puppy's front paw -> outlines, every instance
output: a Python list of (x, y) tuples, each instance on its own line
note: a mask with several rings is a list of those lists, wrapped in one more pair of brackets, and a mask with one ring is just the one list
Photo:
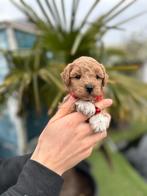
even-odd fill
[(94, 104), (90, 103), (92, 102), (86, 101), (78, 100), (80, 101), (78, 101), (75, 103), (76, 107), (76, 111), (79, 112), (80, 112), (89, 117), (93, 116), (95, 113), (95, 108)]
[(109, 126), (110, 122), (110, 117), (106, 115), (102, 114), (98, 114), (93, 116), (89, 119), (89, 122), (92, 128), (95, 132), (99, 132), (106, 131), (106, 130)]

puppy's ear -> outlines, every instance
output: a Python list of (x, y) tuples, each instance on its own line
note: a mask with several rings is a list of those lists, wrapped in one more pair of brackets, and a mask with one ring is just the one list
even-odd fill
[(106, 70), (104, 66), (104, 65), (101, 64), (101, 67), (103, 71), (104, 75), (104, 77), (102, 81), (102, 85), (103, 87), (107, 84), (109, 76), (108, 75), (106, 72)]
[(61, 73), (61, 77), (64, 83), (67, 87), (70, 85), (70, 73), (72, 70), (73, 66), (72, 62), (71, 64), (68, 64), (65, 68), (63, 72)]

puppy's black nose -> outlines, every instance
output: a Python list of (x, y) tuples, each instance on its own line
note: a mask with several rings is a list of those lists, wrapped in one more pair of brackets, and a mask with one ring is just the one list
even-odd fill
[(94, 87), (93, 86), (92, 84), (89, 84), (85, 85), (85, 88), (88, 93), (91, 94), (91, 92), (92, 92)]

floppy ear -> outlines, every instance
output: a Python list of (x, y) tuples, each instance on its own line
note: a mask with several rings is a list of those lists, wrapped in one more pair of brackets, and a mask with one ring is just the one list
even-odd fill
[(104, 66), (105, 65), (100, 64), (104, 74), (104, 77), (102, 81), (102, 85), (103, 87), (107, 84), (109, 76), (108, 75), (106, 72), (106, 70)]
[(61, 73), (61, 77), (64, 83), (67, 87), (70, 85), (70, 73), (73, 67), (73, 66), (72, 62), (71, 64), (68, 64), (65, 68), (63, 72)]

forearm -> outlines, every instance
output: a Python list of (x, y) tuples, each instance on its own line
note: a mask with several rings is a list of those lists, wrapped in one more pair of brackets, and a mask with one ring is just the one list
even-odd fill
[(28, 160), (19, 176), (17, 183), (6, 191), (0, 196), (20, 196), (24, 195), (39, 196), (43, 196), (47, 195), (54, 196), (58, 196), (60, 192), (62, 185), (63, 181), (61, 177), (59, 175), (40, 164), (39, 163), (32, 160)]

